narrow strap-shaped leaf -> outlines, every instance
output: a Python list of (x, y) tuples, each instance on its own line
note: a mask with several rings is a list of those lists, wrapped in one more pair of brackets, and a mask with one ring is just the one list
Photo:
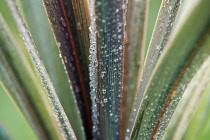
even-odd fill
[[(15, 22), (14, 21), (10, 11), (7, 5), (6, 0), (2, 0), (1, 2), (0, 9), (1, 14), (9, 28), (10, 29), (11, 33), (14, 37), (16, 42), (17, 42), (19, 47), (17, 49), (21, 50), (21, 53), (23, 53), (25, 57), (25, 58), (29, 64), (28, 66), (32, 67), (32, 70), (35, 71), (36, 71), (34, 67), (33, 66), (33, 61), (32, 61), (30, 56), (24, 44), (24, 42), (21, 37), (19, 33), (18, 29)], [(26, 64), (25, 66), (27, 66)]]
[(190, 123), (187, 129), (187, 130), (182, 138), (182, 139), (187, 140), (195, 140), (199, 139), (201, 140), (205, 140), (209, 139), (210, 133), (209, 135), (210, 127), (210, 115), (209, 111), (210, 101), (210, 85), (209, 83), (207, 87), (204, 91), (204, 96)]
[[(174, 32), (169, 41), (167, 45), (168, 46), (154, 70), (148, 85), (145, 91), (144, 99), (138, 112), (138, 115), (135, 122), (136, 122), (134, 129), (133, 127), (131, 138), (134, 139), (140, 138), (155, 139), (161, 139), (167, 125), (180, 99), (180, 98), (189, 82), (192, 78), (195, 73), (196, 69), (198, 69), (209, 54), (210, 47), (208, 43), (209, 36), (210, 32), (210, 14), (208, 11), (208, 5), (210, 4), (208, 0), (194, 2), (194, 6), (195, 5), (185, 18), (185, 20), (180, 21), (179, 25), (177, 25), (175, 29), (178, 32)], [(191, 37), (189, 38), (186, 41), (186, 37)]]
[(51, 81), (39, 56), (35, 46), (31, 38), (30, 34), (25, 26), (25, 25), (18, 9), (14, 1), (12, 0), (7, 1), (7, 2), (12, 14), (15, 21), (22, 36), (26, 46), (29, 52), (39, 74), (41, 78), (43, 84), (47, 92), (53, 107), (54, 111), (55, 111), (55, 115), (57, 119), (58, 120), (63, 132), (66, 139), (76, 139), (75, 135), (68, 120), (64, 111), (59, 101), (54, 88)]
[[(20, 109), (19, 109), (17, 105), (11, 97), (7, 90), (1, 86), (0, 87), (0, 119), (3, 126), (6, 130), (11, 138), (14, 138), (18, 140), (26, 139), (37, 140), (39, 139), (33, 129), (30, 125), (30, 124), (24, 116)], [(15, 123), (15, 126), (19, 126), (18, 127), (14, 127), (14, 125)], [(25, 133), (22, 133), (23, 132)]]
[(92, 127), (90, 103), (89, 90), (88, 60), (88, 51), (89, 47), (88, 32), (89, 21), (88, 6), (88, 1), (84, 0), (77, 0), (79, 1), (71, 0), (72, 1), (64, 0), (43, 0), (48, 16), (49, 20), (50, 20), (54, 35), (63, 60), (63, 62), (67, 71), (69, 79), (71, 80), (72, 85), (78, 105), (82, 117), (83, 123), (88, 140), (92, 137), (91, 134)]
[(46, 13), (41, 0), (32, 1), (26, 0), (16, 0), (19, 2), (17, 6), (22, 7), (23, 12), (22, 13), (23, 17), (27, 24), (26, 24), (31, 34), (40, 56), (43, 62), (55, 88), (57, 94), (66, 114), (71, 124), (77, 138), (81, 140), (85, 140), (85, 135), (81, 117), (79, 111), (73, 90), (69, 87), (72, 86), (72, 82), (68, 80), (68, 76), (65, 72), (64, 67), (60, 58), (58, 48), (54, 39)]
[(21, 55), (16, 48), (16, 43), (13, 41), (11, 36), (7, 27), (3, 21), (2, 17), (0, 16), (0, 60), (1, 65), (0, 66), (0, 83), (5, 89), (15, 102), (22, 112), (40, 139), (62, 139), (61, 131), (59, 129), (55, 118), (50, 116), (54, 113), (49, 109), (51, 108), (48, 100), (40, 83), (42, 83), (34, 77), (34, 73), (23, 65), (25, 64), (24, 59)]
[(11, 140), (11, 137), (10, 137), (8, 132), (6, 130), (0, 122), (0, 139), (3, 140)]
[(153, 32), (153, 33), (149, 47), (149, 48), (144, 65), (145, 65), (142, 73), (141, 76), (140, 84), (137, 93), (138, 91), (136, 98), (133, 109), (135, 110), (132, 113), (131, 120), (129, 126), (130, 130), (133, 125), (134, 121), (135, 116), (136, 118), (138, 108), (139, 108), (140, 103), (142, 100), (143, 94), (147, 85), (154, 68), (164, 48), (165, 47), (171, 32), (176, 15), (179, 8), (180, 2), (180, 0), (174, 0), (168, 1), (170, 0), (166, 0), (162, 1), (160, 9), (156, 22)]
[(167, 140), (171, 139), (175, 140), (178, 139), (182, 139), (195, 113), (195, 110), (197, 110), (198, 106), (203, 100), (204, 94), (207, 88), (210, 83), (210, 61), (210, 57), (209, 57), (202, 66), (190, 83), (185, 92), (172, 117), (168, 127), (167, 126), (166, 132), (163, 138), (163, 139)]
[(91, 80), (90, 83), (91, 93), (93, 104), (92, 108), (93, 110), (93, 118), (94, 124), (93, 129), (94, 136), (98, 139), (118, 139), (119, 137), (120, 106), (122, 89), (123, 69), (123, 60), (124, 38), (124, 30), (125, 18), (124, 16), (126, 5), (123, 1), (119, 1), (91, 0), (90, 3), (91, 22), (90, 31), (91, 32), (90, 37), (90, 67), (89, 66)]
[(122, 97), (121, 110), (121, 114), (120, 135), (120, 139), (124, 139), (126, 132), (126, 128), (127, 128), (131, 113), (133, 109), (133, 105), (138, 87), (139, 87), (141, 69), (142, 69), (144, 57), (144, 51), (146, 35), (146, 25), (148, 13), (149, 0), (139, 0), (141, 1), (130, 0), (128, 2), (127, 23), (126, 28), (127, 36), (127, 40), (125, 40), (125, 50), (124, 55), (125, 53), (124, 66), (125, 75), (124, 78), (124, 88)]
[(145, 62), (146, 55), (148, 51), (149, 45), (151, 40), (152, 34), (154, 30), (157, 18), (158, 18), (159, 12), (161, 6), (162, 0), (151, 1), (151, 0), (149, 1), (149, 5), (148, 10), (149, 8), (148, 15), (148, 20), (147, 24), (146, 37), (144, 51), (144, 60)]

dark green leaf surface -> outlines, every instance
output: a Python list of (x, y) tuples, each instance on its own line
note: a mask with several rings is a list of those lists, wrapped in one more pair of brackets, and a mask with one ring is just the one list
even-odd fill
[(119, 135), (120, 108), (120, 102), (122, 90), (122, 86), (123, 72), (122, 74), (123, 65), (124, 33), (125, 15), (124, 11), (125, 13), (126, 5), (121, 1), (90, 0), (90, 5), (91, 21), (90, 32), (91, 30), (90, 39), (90, 70), (90, 74), (91, 80), (90, 84), (92, 100), (93, 104), (92, 108), (93, 112), (94, 130), (93, 129), (94, 136), (98, 139), (118, 139)]
[[(70, 0), (72, 1), (62, 0), (44, 0), (45, 7), (48, 15), (49, 20), (50, 20), (54, 35), (56, 39), (57, 43), (59, 49), (69, 78), (72, 84), (72, 86), (80, 111), (87, 138), (89, 139), (92, 137), (91, 134), (92, 127), (91, 118), (90, 101), (89, 92), (88, 61), (88, 57), (87, 52), (89, 48), (88, 31), (89, 22), (88, 9), (87, 1), (78, 1)], [(85, 17), (82, 20), (81, 17)], [(79, 132), (77, 135), (79, 136)]]

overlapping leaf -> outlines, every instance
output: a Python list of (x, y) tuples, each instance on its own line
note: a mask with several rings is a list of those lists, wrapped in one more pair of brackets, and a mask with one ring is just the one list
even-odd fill
[[(186, 87), (195, 72), (206, 58), (209, 54), (209, 50), (210, 50), (208, 42), (209, 36), (210, 19), (210, 15), (208, 14), (203, 15), (202, 13), (208, 13), (208, 8), (207, 5), (210, 3), (207, 0), (203, 1), (196, 1), (193, 8), (186, 16), (187, 16), (185, 20), (180, 21), (179, 26), (177, 25), (174, 33), (171, 37), (167, 45), (167, 49), (163, 53), (163, 54), (154, 71), (150, 79), (149, 84), (145, 90), (144, 99), (142, 103), (136, 119), (136, 123), (134, 129), (133, 129), (131, 138), (134, 139), (138, 138), (157, 139), (161, 138), (168, 123), (172, 114), (178, 103), (178, 102)], [(183, 38), (187, 36), (190, 36), (187, 41)], [(200, 19), (196, 18), (199, 17)]]
[[(77, 100), (78, 105), (87, 137), (89, 139), (92, 137), (91, 134), (92, 127), (90, 102), (89, 91), (89, 85), (88, 64), (88, 60), (89, 38), (88, 40), (89, 31), (88, 33), (89, 22), (88, 1), (84, 1), (80, 0), (79, 1), (71, 0), (72, 1), (64, 0), (43, 0), (53, 31), (66, 71), (71, 82), (74, 93)], [(79, 132), (77, 135), (80, 136)]]
[(204, 99), (205, 94), (208, 94), (208, 88), (210, 80), (210, 66), (209, 68), (210, 62), (210, 56), (204, 63), (200, 69), (190, 83), (185, 92), (180, 102), (177, 107), (171, 120), (164, 136), (163, 139), (167, 140), (172, 139), (183, 139), (183, 137), (198, 107)]
[(24, 55), (20, 53), (16, 47), (18, 46), (14, 41), (12, 37), (9, 33), (9, 31), (3, 20), (1, 16), (0, 20), (1, 36), (0, 61), (1, 62), (0, 69), (0, 83), (6, 90), (17, 104), (20, 109), (24, 114), (24, 115), (31, 125), (40, 139), (48, 139), (50, 138), (61, 139), (62, 137), (61, 133), (58, 127), (55, 118), (51, 115), (54, 113), (50, 109), (51, 107), (49, 103), (40, 81), (35, 77), (30, 67), (23, 66), (28, 62), (24, 62)]
[[(53, 85), (55, 88), (57, 94), (67, 116), (73, 128), (78, 139), (85, 139), (85, 135), (83, 131), (83, 125), (81, 119), (80, 113), (79, 113), (77, 105), (72, 88), (70, 88), (71, 84), (65, 71), (59, 53), (58, 48), (55, 42), (46, 13), (44, 9), (43, 4), (41, 0), (35, 1), (22, 0), (18, 0), (16, 1), (20, 4), (17, 5), (23, 10), (22, 14), (25, 18), (27, 25), (31, 34), (40, 56), (52, 81)], [(76, 120), (74, 119), (77, 118)]]

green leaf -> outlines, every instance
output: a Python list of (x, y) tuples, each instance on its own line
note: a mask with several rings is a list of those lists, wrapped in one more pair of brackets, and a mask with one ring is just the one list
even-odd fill
[(126, 131), (132, 110), (133, 110), (133, 105), (139, 84), (140, 80), (140, 74), (143, 66), (145, 42), (146, 38), (146, 31), (147, 21), (149, 2), (148, 0), (144, 0), (140, 1), (131, 0), (127, 2), (129, 3), (128, 4), (127, 23), (126, 30), (127, 41), (125, 41), (124, 62), (124, 87), (122, 96), (121, 107), (121, 114), (120, 135), (120, 139), (124, 139), (125, 137)]
[(50, 138), (61, 139), (62, 137), (61, 133), (57, 125), (56, 119), (52, 116), (53, 114), (52, 110), (50, 110), (51, 107), (42, 86), (40, 81), (34, 76), (35, 74), (28, 66), (24, 56), (18, 49), (18, 46), (14, 39), (10, 33), (11, 33), (0, 15), (0, 31), (1, 29), (0, 36), (0, 64), (1, 62), (0, 69), (0, 85), (2, 85), (7, 92), (17, 104), (20, 109), (40, 139), (48, 139)]
[(11, 33), (14, 37), (19, 46), (20, 47), (18, 47), (25, 56), (25, 59), (29, 62), (30, 68), (31, 66), (34, 72), (35, 70), (35, 69), (33, 65), (33, 61), (32, 63), (30, 56), (28, 52), (20, 35), (17, 26), (16, 28), (16, 24), (13, 19), (9, 9), (5, 0), (3, 0), (1, 1), (0, 10), (1, 14), (9, 28), (10, 28)]
[[(170, 37), (171, 32), (176, 15), (179, 8), (180, 2), (180, 0), (173, 0), (169, 1), (165, 0), (167, 1), (162, 1), (158, 15), (155, 26), (153, 32), (150, 42), (149, 49), (147, 53), (147, 56), (145, 61), (144, 64), (143, 72), (141, 73), (140, 84), (138, 84), (138, 88), (136, 92), (137, 92), (136, 99), (133, 107), (134, 111), (132, 113), (129, 128), (133, 127), (134, 119), (136, 117), (138, 108), (139, 108), (140, 104), (139, 104), (142, 100), (143, 95), (147, 86), (149, 80), (153, 71), (154, 67), (155, 67), (160, 56), (162, 52), (165, 47), (169, 37)], [(129, 130), (127, 135), (131, 134)]]
[[(68, 81), (68, 77), (66, 73), (65, 74), (64, 66), (62, 63), (61, 58), (59, 58), (59, 52), (52, 33), (48, 19), (41, 0), (34, 1), (22, 0), (16, 0), (19, 2), (18, 6), (21, 7), (22, 11), (24, 17), (33, 39), (39, 53), (40, 57), (41, 58), (52, 81), (53, 85), (55, 88), (57, 94), (66, 114), (78, 139), (85, 139), (85, 136), (81, 119), (77, 104), (75, 98), (74, 93), (70, 87), (71, 86), (73, 86)], [(76, 120), (74, 119), (77, 118)]]
[[(140, 110), (138, 112), (138, 117), (137, 115), (135, 126), (132, 132), (131, 138), (134, 139), (140, 138), (161, 139), (165, 129), (180, 99), (185, 89), (189, 82), (192, 78), (196, 71), (207, 57), (209, 54), (210, 46), (208, 41), (210, 32), (210, 14), (208, 11), (208, 5), (210, 4), (208, 0), (194, 2), (194, 6), (191, 11), (189, 11), (185, 18), (179, 22), (169, 40), (166, 46), (167, 46), (157, 64), (153, 72), (148, 85), (145, 91), (144, 96), (144, 100), (142, 101)], [(185, 38), (186, 36), (190, 37), (186, 40)]]
[(163, 138), (163, 139), (167, 140), (176, 139), (182, 139), (195, 113), (198, 107), (204, 99), (205, 93), (208, 88), (207, 88), (210, 83), (210, 73), (210, 66), (209, 68), (210, 62), (210, 56), (204, 63), (192, 80), (186, 90), (172, 117), (168, 127), (167, 126), (166, 132)]
[(192, 120), (189, 125), (187, 129), (187, 130), (182, 138), (184, 140), (198, 140), (196, 139), (203, 140), (207, 140), (209, 138), (210, 134), (209, 135), (210, 127), (210, 116), (209, 112), (210, 100), (210, 85), (208, 82), (208, 85), (206, 89), (204, 91), (204, 96), (202, 100), (200, 105), (199, 105), (197, 110), (196, 110), (195, 114), (192, 119)]
[[(27, 121), (23, 115), (22, 114), (20, 110), (12, 100), (10, 100), (11, 98), (9, 94), (5, 92), (1, 86), (0, 87), (0, 120), (4, 128), (6, 129), (6, 134), (8, 131), (10, 138), (15, 138), (15, 140), (21, 140), (25, 139), (38, 140), (38, 139)], [(16, 127), (13, 126), (15, 125)], [(22, 133), (23, 132), (25, 133)]]
[(148, 11), (149, 9), (147, 26), (146, 35), (145, 45), (144, 52), (144, 60), (145, 62), (146, 55), (148, 51), (150, 40), (152, 36), (153, 30), (154, 30), (156, 21), (158, 16), (158, 12), (159, 12), (162, 1), (162, 0), (151, 1), (151, 0), (149, 2), (149, 6)]
[(27, 48), (35, 65), (38, 72), (40, 76), (42, 82), (49, 97), (52, 104), (53, 108), (55, 112), (55, 115), (57, 119), (63, 133), (66, 139), (76, 139), (75, 135), (73, 131), (65, 113), (59, 101), (52, 83), (46, 70), (39, 56), (35, 46), (32, 40), (27, 28), (26, 28), (24, 23), (17, 6), (16, 5), (15, 1), (7, 1), (8, 5), (19, 30), (21, 34)]
[(96, 0), (98, 1), (90, 0), (90, 17), (91, 22), (90, 29), (91, 34), (90, 35), (90, 64), (89, 68), (90, 74), (90, 83), (92, 103), (93, 119), (94, 128), (93, 132), (95, 137), (98, 139), (118, 139), (119, 137), (120, 106), (122, 89), (123, 69), (123, 54), (124, 44), (123, 46), (124, 38), (125, 10), (126, 9), (124, 1), (112, 1)]

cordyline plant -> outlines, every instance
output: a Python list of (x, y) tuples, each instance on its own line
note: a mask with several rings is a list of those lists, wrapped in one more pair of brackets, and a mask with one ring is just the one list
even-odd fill
[[(9, 129), (17, 127), (14, 123), (6, 125), (7, 120), (1, 119), (0, 132), (0, 139), (26, 139), (55, 140), (65, 139), (78, 140), (92, 139), (107, 140), (129, 139), (134, 140), (144, 140), (163, 139), (168, 140), (191, 139), (208, 139), (210, 128), (210, 115), (209, 110), (210, 98), (210, 23), (209, 0), (165, 0), (159, 1), (139, 0), (21, 0), (0, 0), (0, 76), (1, 94), (6, 93), (15, 104), (29, 125), (30, 137), (18, 137)], [(154, 6), (158, 7), (158, 2), (160, 6), (154, 29), (151, 18)], [(7, 106), (1, 105), (0, 112), (7, 110)], [(16, 131), (21, 134), (28, 133), (21, 129)], [(148, 34), (153, 29), (153, 34)], [(11, 116), (11, 120), (16, 116)]]

